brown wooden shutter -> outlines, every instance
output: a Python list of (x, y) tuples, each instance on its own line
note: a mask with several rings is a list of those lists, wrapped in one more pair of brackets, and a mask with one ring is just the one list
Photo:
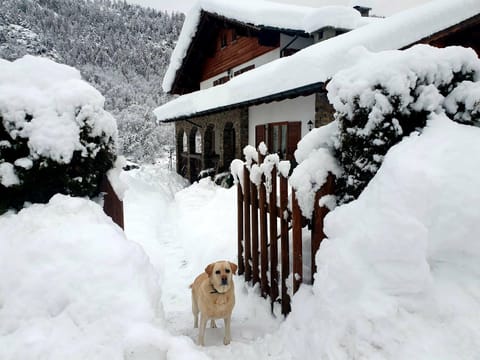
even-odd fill
[(259, 145), (262, 141), (266, 143), (265, 132), (265, 125), (257, 125), (255, 128), (255, 145), (257, 149)]
[(294, 153), (297, 147), (297, 145), (301, 138), (301, 122), (288, 122), (287, 135), (287, 151), (286, 158), (289, 160), (294, 160)]

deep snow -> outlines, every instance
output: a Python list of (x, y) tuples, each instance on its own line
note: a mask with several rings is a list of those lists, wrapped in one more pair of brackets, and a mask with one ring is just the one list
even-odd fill
[(225, 190), (205, 180), (188, 187), (178, 176), (158, 166), (147, 166), (121, 175), (128, 187), (125, 196), (126, 236), (102, 212), (100, 207), (91, 201), (56, 196), (46, 205), (33, 205), (16, 214), (10, 213), (0, 216), (0, 358), (5, 359), (266, 359), (345, 359), (360, 358), (475, 359), (480, 347), (480, 256), (478, 209), (480, 198), (480, 157), (471, 155), (480, 152), (480, 129), (456, 123), (435, 114), (421, 135), (413, 134), (390, 150), (378, 173), (358, 200), (336, 208), (327, 218), (326, 229), (329, 239), (323, 242), (317, 256), (319, 269), (314, 286), (303, 286), (293, 299), (293, 311), (286, 320), (270, 315), (268, 302), (259, 297), (257, 291), (244, 284), (241, 277), (235, 277), (237, 302), (233, 315), (231, 346), (222, 345), (222, 329), (207, 329), (206, 348), (196, 347), (188, 286), (210, 261), (221, 259), (236, 260), (235, 189)]

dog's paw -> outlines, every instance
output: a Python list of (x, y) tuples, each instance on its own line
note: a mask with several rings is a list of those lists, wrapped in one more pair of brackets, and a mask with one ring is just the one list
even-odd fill
[(231, 340), (232, 339), (225, 337), (223, 342), (225, 346), (226, 345), (229, 345), (231, 341)]

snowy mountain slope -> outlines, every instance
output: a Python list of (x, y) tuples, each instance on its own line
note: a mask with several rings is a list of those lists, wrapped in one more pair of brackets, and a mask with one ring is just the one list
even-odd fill
[(0, 16), (0, 57), (11, 61), (27, 54), (44, 56), (77, 68), (81, 71), (83, 77), (101, 92), (106, 97), (106, 107), (118, 120), (124, 155), (137, 161), (154, 159), (163, 145), (172, 145), (173, 139), (171, 127), (158, 128), (151, 115), (152, 108), (167, 100), (166, 96), (159, 87), (183, 22), (183, 14), (177, 13), (170, 14), (125, 3), (106, 0), (90, 1), (80, 0), (2, 0)]

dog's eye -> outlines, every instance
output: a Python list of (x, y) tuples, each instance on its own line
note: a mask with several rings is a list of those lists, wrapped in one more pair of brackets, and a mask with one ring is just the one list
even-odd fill
[(215, 273), (218, 275), (221, 273), (220, 269), (219, 271), (218, 269)]
[(227, 272), (225, 273), (230, 273), (230, 270), (228, 269), (224, 270)]

